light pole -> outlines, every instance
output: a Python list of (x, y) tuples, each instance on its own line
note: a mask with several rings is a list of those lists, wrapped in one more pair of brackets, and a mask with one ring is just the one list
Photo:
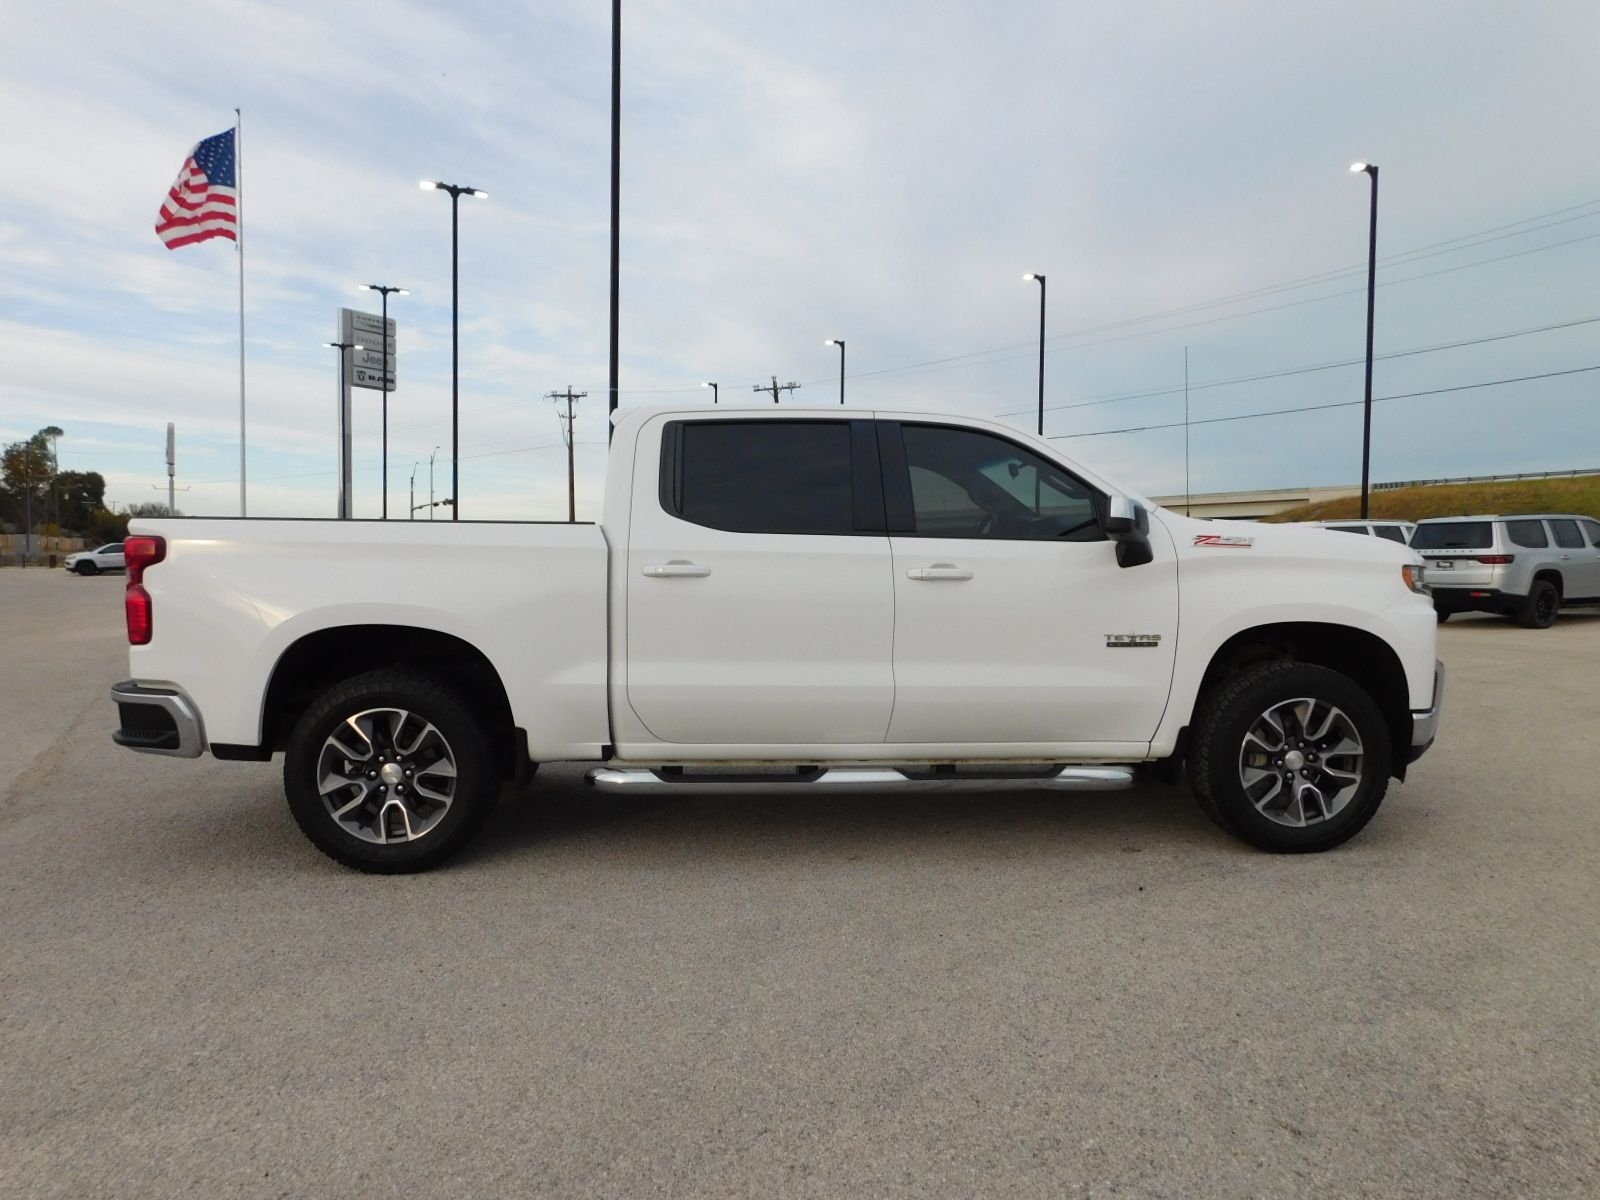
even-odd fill
[(708, 382), (702, 383), (701, 387), (710, 387), (713, 391), (713, 402), (715, 406), (719, 401), (719, 386), (717, 382)]
[(382, 377), (381, 381), (382, 407), (382, 519), (387, 520), (387, 407), (390, 382), (389, 373), (389, 339), (387, 327), (387, 302), (390, 294), (409, 295), (409, 291), (403, 287), (372, 284), (359, 285), (361, 290), (374, 291), (381, 294), (381, 311), (380, 334), (382, 345)]
[[(452, 433), (452, 498), (459, 499), (459, 479), (458, 475), (459, 451), (458, 413), (459, 401), (459, 355), (458, 332), (459, 316), (458, 293), (458, 204), (460, 196), (467, 195), (482, 199), (487, 197), (487, 193), (475, 188), (425, 180), (418, 185), (425, 190), (440, 190), (449, 193), (452, 203), (451, 237), (452, 269), (452, 409), (451, 413)], [(452, 504), (452, 521), (458, 518), (458, 506)]]
[(835, 345), (840, 349), (839, 402), (842, 406), (845, 402), (845, 368), (846, 344), (843, 339), (829, 339), (824, 345)]
[[(347, 351), (356, 350), (365, 350), (365, 346), (359, 343), (325, 342), (324, 346), (337, 349), (339, 353), (338, 415), (339, 495), (337, 510), (340, 519), (351, 519), (353, 515), (349, 501), (351, 464), (349, 455), (350, 431), (346, 426), (347, 409), (345, 404)], [(384, 338), (386, 342), (387, 338), (385, 326)]]
[(1373, 350), (1374, 339), (1376, 238), (1377, 227), (1379, 167), (1375, 164), (1358, 162), (1351, 165), (1352, 172), (1370, 175), (1369, 267), (1367, 289), (1367, 315), (1362, 457), (1361, 518), (1366, 519), (1369, 514)]
[[(618, 356), (620, 269), (620, 192), (621, 102), (621, 0), (612, 1), (610, 186), (610, 278), (609, 307), (609, 416), (618, 408), (618, 385), (619, 381)], [(608, 441), (615, 425), (608, 419)]]
[(429, 494), (429, 501), (430, 521), (433, 520), (435, 507), (434, 502), (434, 464), (435, 458), (440, 447), (436, 445), (433, 451), (430, 455)]
[(1044, 421), (1045, 335), (1046, 290), (1046, 275), (1037, 273), (1029, 273), (1024, 276), (1025, 281), (1036, 281), (1040, 287), (1039, 326), (1038, 404), (1037, 431), (1039, 436), (1043, 437)]
[(416, 474), (420, 464), (420, 460), (416, 460), (414, 464), (410, 479), (408, 506), (408, 520), (414, 520), (414, 516), (416, 507), (415, 500), (415, 486)]

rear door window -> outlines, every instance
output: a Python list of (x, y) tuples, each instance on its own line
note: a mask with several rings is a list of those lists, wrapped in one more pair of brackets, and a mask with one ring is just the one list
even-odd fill
[(1590, 545), (1600, 550), (1600, 523), (1592, 520), (1585, 520), (1581, 523), (1587, 535)]
[(1488, 549), (1493, 545), (1492, 525), (1486, 521), (1451, 521), (1420, 524), (1411, 541), (1413, 549), (1426, 550), (1463, 549)]
[(1545, 548), (1549, 545), (1543, 522), (1538, 520), (1515, 520), (1505, 522), (1509, 540), (1514, 545), (1527, 548)]
[(1568, 549), (1584, 547), (1584, 540), (1579, 530), (1577, 521), (1572, 519), (1549, 520), (1550, 530), (1558, 547)]
[(1367, 527), (1363, 525), (1334, 525), (1325, 527), (1332, 531), (1349, 533), (1354, 534), (1366, 535), (1370, 532)]
[(1399, 543), (1405, 544), (1405, 535), (1402, 529), (1392, 526), (1374, 526), (1374, 531), (1377, 536)]
[(662, 505), (679, 518), (700, 525), (733, 532), (788, 534), (850, 534), (857, 531), (853, 482), (852, 429), (848, 421), (759, 420), (684, 422), (669, 426), (663, 449)]

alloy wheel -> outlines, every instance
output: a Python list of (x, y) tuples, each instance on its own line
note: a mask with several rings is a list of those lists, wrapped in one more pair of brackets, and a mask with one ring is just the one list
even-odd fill
[(1325, 701), (1304, 697), (1279, 702), (1255, 718), (1240, 745), (1238, 776), (1246, 796), (1262, 815), (1281, 825), (1301, 827), (1330, 820), (1346, 807), (1362, 783), (1364, 750), (1360, 734), (1346, 712)]
[(362, 840), (379, 844), (415, 841), (435, 829), (450, 809), (457, 788), (456, 760), (448, 741), (433, 724), (409, 710), (386, 707), (360, 711), (336, 726), (323, 743), (316, 767), (317, 790), (330, 818), (345, 831)]

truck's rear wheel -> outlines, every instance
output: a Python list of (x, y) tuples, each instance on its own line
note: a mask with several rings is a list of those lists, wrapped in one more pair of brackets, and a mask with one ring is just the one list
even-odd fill
[(450, 688), (429, 676), (398, 670), (378, 670), (336, 684), (313, 702), (294, 728), (285, 756), (284, 779), (290, 809), (303, 832), (319, 849), (341, 863), (369, 872), (398, 873), (426, 870), (443, 862), (469, 839), (494, 805), (500, 785), (490, 741), (477, 715)]
[(1189, 756), (1190, 784), (1203, 810), (1221, 827), (1257, 847), (1274, 852), (1310, 852), (1330, 849), (1353, 837), (1376, 813), (1387, 788), (1392, 754), (1388, 727), (1375, 701), (1348, 677), (1324, 667), (1286, 661), (1257, 665), (1227, 679), (1202, 699)]

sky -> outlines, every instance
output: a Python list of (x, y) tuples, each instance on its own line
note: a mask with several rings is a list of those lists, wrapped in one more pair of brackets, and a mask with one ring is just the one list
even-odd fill
[[(1046, 430), (1064, 454), (1148, 495), (1233, 489), (1347, 484), (1359, 479), (1369, 185), (1351, 161), (1380, 164), (1373, 477), (1377, 481), (1600, 467), (1600, 116), (1592, 86), (1600, 7), (1589, 3), (1045, 3), (624, 0), (620, 403), (709, 405), (713, 379), (725, 403), (757, 403), (756, 383), (799, 381), (792, 403), (836, 404), (839, 354), (825, 339), (846, 339), (848, 405), (994, 415), (1031, 429), (1037, 388), (1038, 289), (1023, 273), (1047, 274)], [(177, 425), (179, 509), (232, 516), (238, 508), (238, 258), (223, 240), (168, 251), (152, 231), (159, 205), (193, 144), (242, 118), (250, 515), (333, 516), (336, 489), (336, 309), (377, 307), (360, 282), (396, 284), (398, 388), (389, 397), (389, 513), (404, 517), (410, 489), (450, 493), (450, 200), (416, 186), (427, 177), (485, 189), (460, 211), (460, 496), (463, 518), (564, 519), (565, 455), (551, 391), (576, 387), (579, 519), (597, 519), (606, 460), (610, 7), (601, 3), (135, 3), (17, 0), (0, 49), (0, 441), (59, 424), (61, 469), (100, 470), (117, 505), (165, 498), (165, 423)], [(376, 516), (381, 502), (380, 394), (355, 392), (355, 515)]]

